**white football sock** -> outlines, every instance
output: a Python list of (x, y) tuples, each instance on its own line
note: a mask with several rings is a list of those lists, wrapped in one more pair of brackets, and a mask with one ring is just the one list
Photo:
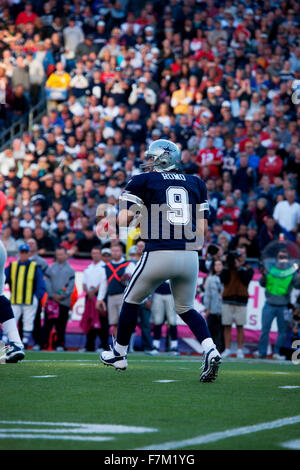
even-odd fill
[(153, 346), (154, 348), (159, 350), (160, 348), (160, 340), (155, 340), (157, 339), (153, 340)]
[(202, 341), (201, 345), (205, 353), (212, 349), (215, 349), (216, 347), (212, 339), (213, 338), (206, 338), (206, 339)]
[(22, 347), (24, 347), (23, 346), (17, 327), (15, 318), (12, 318), (2, 323), (3, 331), (6, 336), (7, 334), (8, 339), (10, 342), (14, 342), (17, 346)]
[(171, 340), (171, 349), (177, 349), (178, 347), (178, 341), (176, 340)]
[(128, 346), (124, 346), (117, 343), (117, 340), (114, 345), (114, 348), (118, 354), (119, 353), (122, 357), (123, 356), (127, 354)]

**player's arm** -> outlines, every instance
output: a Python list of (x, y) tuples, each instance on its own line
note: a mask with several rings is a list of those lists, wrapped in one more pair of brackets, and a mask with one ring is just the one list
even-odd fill
[(204, 237), (204, 239), (207, 235), (208, 231), (208, 220), (200, 216), (200, 217), (197, 218), (197, 225), (196, 229), (197, 233), (197, 236), (201, 238)]
[(119, 198), (119, 207), (120, 211), (117, 220), (119, 226), (125, 227), (130, 225), (136, 215), (141, 211), (144, 206), (143, 195), (145, 184), (145, 175), (137, 175), (130, 180), (122, 193)]
[(133, 219), (135, 214), (129, 209), (121, 209), (117, 218), (117, 222), (119, 226), (124, 227), (125, 227), (129, 226)]
[(196, 226), (196, 230), (197, 238), (204, 241), (204, 240), (207, 235), (208, 231), (208, 227), (209, 207), (207, 192), (206, 186), (204, 182), (200, 180), (201, 182), (199, 190), (199, 201), (197, 211)]

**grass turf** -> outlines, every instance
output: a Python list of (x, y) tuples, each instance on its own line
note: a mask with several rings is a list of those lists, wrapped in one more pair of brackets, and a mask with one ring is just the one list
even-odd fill
[[(28, 352), (23, 363), (0, 365), (0, 449), (103, 449), (108, 450), (133, 449), (173, 441), (179, 441), (203, 435), (299, 415), (300, 388), (282, 390), (281, 386), (300, 386), (299, 366), (289, 363), (224, 360), (217, 381), (213, 383), (199, 383), (201, 358), (184, 356), (176, 357), (165, 355), (154, 357), (138, 354), (129, 354), (129, 368), (124, 372), (117, 372), (111, 367), (105, 367), (99, 362), (97, 354), (70, 352), (66, 353)], [(274, 429), (223, 439), (207, 444), (177, 448), (184, 449), (282, 449), (281, 443), (300, 438), (300, 423)], [(133, 433), (94, 433), (73, 429), (73, 433), (59, 425), (44, 425), (48, 423), (80, 423), (152, 427), (158, 431), (137, 434)], [(88, 440), (88, 438), (109, 437), (113, 439), (104, 442)], [(65, 435), (78, 437), (83, 440), (62, 439)], [(169, 383), (158, 383), (157, 380), (175, 380)], [(18, 435), (13, 438), (7, 438), (10, 432)], [(15, 421), (35, 423), (39, 424), (14, 423)], [(29, 432), (32, 438), (24, 438)]]

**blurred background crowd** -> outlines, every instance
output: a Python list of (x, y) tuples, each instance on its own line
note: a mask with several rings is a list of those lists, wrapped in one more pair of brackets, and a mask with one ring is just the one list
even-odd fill
[(299, 166), (300, 100), (297, 87), (300, 79), (300, 4), (296, 1), (221, 1), (171, 0), (167, 1), (119, 0), (28, 1), (2, 0), (0, 7), (0, 77), (1, 99), (0, 112), (1, 130), (23, 116), (46, 94), (46, 109), (40, 123), (32, 126), (0, 152), (0, 188), (6, 195), (6, 205), (2, 215), (1, 239), (10, 253), (17, 252), (20, 245), (34, 237), (37, 241), (39, 254), (43, 255), (63, 244), (72, 256), (90, 252), (99, 242), (95, 234), (96, 211), (99, 204), (108, 203), (117, 210), (118, 198), (128, 179), (139, 172), (145, 149), (154, 139), (165, 138), (175, 142), (182, 148), (182, 172), (200, 175), (207, 184), (211, 211), (207, 244), (218, 243), (225, 252), (240, 245), (247, 245), (247, 258), (258, 258), (262, 249), (281, 233), (300, 244)]

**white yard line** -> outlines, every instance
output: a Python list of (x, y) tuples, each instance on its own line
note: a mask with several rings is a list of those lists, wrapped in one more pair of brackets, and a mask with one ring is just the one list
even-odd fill
[(286, 389), (296, 389), (300, 388), (300, 386), (294, 386), (289, 385), (285, 386), (280, 386), (277, 388)]
[(104, 437), (100, 436), (96, 437), (90, 436), (89, 437), (85, 436), (79, 436), (69, 435), (61, 436), (63, 435), (56, 436), (58, 435), (40, 434), (39, 435), (33, 434), (20, 434), (22, 433), (2, 434), (0, 432), (0, 439), (35, 439), (58, 440), (64, 440), (81, 441), (85, 441), (104, 442), (114, 440), (114, 437)]
[[(115, 436), (103, 436), (103, 434), (113, 434), (117, 435), (124, 434), (144, 434), (150, 432), (157, 432), (159, 429), (133, 426), (106, 424), (98, 424), (55, 422), (12, 421), (0, 420), (0, 439), (41, 439), (62, 440), (89, 441), (102, 442), (114, 440)], [(18, 425), (15, 427), (9, 427), (12, 425)], [(7, 428), (5, 425), (9, 425)]]
[(281, 446), (288, 449), (296, 450), (300, 450), (300, 439), (295, 439), (297, 440), (293, 440), (281, 443)]
[(41, 376), (30, 376), (33, 378), (54, 378), (58, 376), (55, 375), (45, 375)]
[(264, 431), (278, 428), (289, 425), (300, 423), (300, 415), (297, 416), (280, 419), (274, 421), (262, 423), (255, 425), (247, 426), (209, 434), (205, 435), (196, 436), (196, 437), (179, 441), (172, 441), (136, 449), (134, 450), (163, 450), (180, 449), (209, 443), (237, 436), (245, 435), (261, 431)]
[(154, 383), (164, 383), (177, 382), (178, 380), (165, 379), (163, 380), (156, 380), (152, 382)]

